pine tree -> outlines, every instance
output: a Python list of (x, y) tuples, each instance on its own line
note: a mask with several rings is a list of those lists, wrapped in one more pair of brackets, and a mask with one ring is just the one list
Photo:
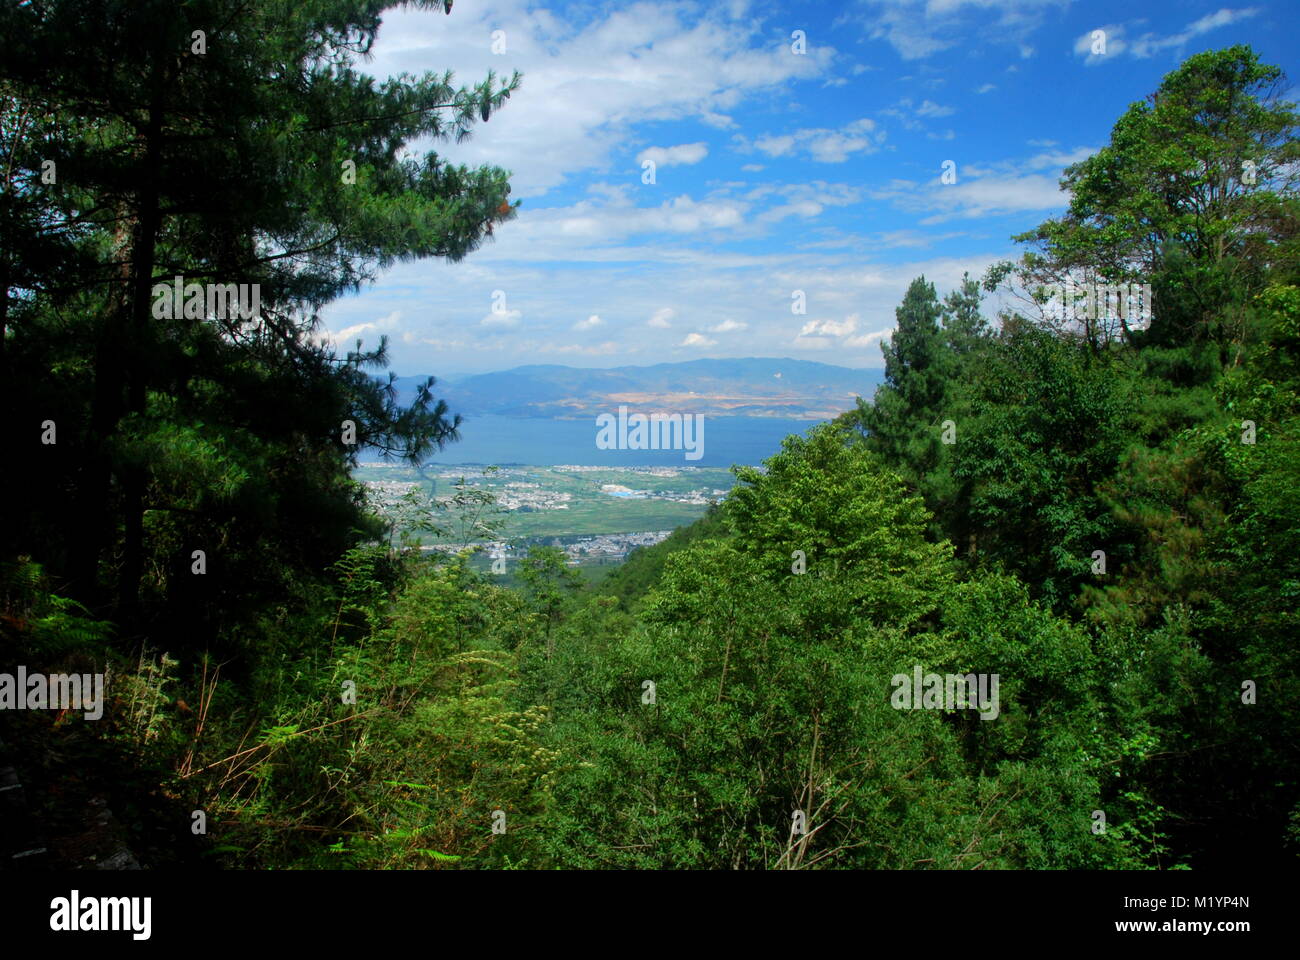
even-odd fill
[[(368, 525), (345, 471), (366, 446), (417, 461), (455, 436), (455, 423), (425, 385), (405, 410), (366, 370), (386, 363), (385, 347), (338, 356), (311, 338), (322, 305), (358, 287), (398, 260), (428, 257), (460, 260), (514, 213), (505, 170), (450, 165), (432, 152), (420, 161), (404, 155), (411, 141), (461, 139), (503, 105), (520, 79), (456, 88), (449, 73), (375, 81), (351, 65), (373, 45), (386, 2), (334, 0), (308, 4), (203, 0), (178, 6), (163, 0), (99, 4), (54, 0), (0, 9), (0, 33), (11, 39), (0, 72), (0, 88), (33, 116), (56, 119), (25, 128), (11, 154), (23, 202), (6, 202), (5, 230), (41, 219), (49, 250), (94, 260), (71, 276), (42, 280), (34, 306), (11, 317), (7, 351), (18, 407), (39, 415), (38, 395), (64, 391), (59, 440), (76, 470), (57, 485), (59, 508), (41, 490), (29, 490), (43, 518), (20, 529), (7, 549), (51, 557), (53, 571), (72, 580), (73, 593), (134, 617), (183, 583), (213, 611), (257, 604), (250, 582), (274, 595), (297, 570), (320, 569)], [(155, 286), (181, 276), (184, 282), (257, 285), (261, 305), (255, 316), (160, 314)], [(13, 305), (33, 268), (9, 256), (3, 304)], [(189, 577), (190, 547), (220, 544), (205, 581)], [(58, 185), (41, 184), (38, 175), (46, 152), (57, 161)], [(84, 349), (58, 342), (69, 321)], [(344, 419), (356, 425), (355, 443), (341, 440)], [(78, 308), (70, 322), (61, 312), (61, 299)], [(51, 368), (59, 382), (39, 385)]]
[(938, 462), (948, 383), (951, 373), (951, 356), (939, 324), (942, 313), (934, 285), (919, 277), (913, 281), (896, 313), (897, 326), (889, 341), (881, 345), (885, 361), (885, 381), (877, 391), (873, 405), (863, 413), (869, 446), (883, 455), (886, 461), (914, 484)]

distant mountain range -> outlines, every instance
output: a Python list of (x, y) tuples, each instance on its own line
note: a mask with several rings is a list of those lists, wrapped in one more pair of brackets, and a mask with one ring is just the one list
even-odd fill
[[(883, 370), (852, 369), (813, 361), (789, 359), (746, 358), (742, 359), (708, 359), (600, 369), (577, 368), (560, 365), (527, 365), (505, 371), (438, 379), (434, 396), (446, 399), (453, 413), (553, 419), (590, 419), (602, 413), (616, 413), (619, 405), (626, 405), (631, 413), (671, 413), (825, 420), (854, 407), (857, 395), (870, 399), (883, 379)], [(403, 377), (396, 382), (403, 401), (409, 401), (419, 377)]]

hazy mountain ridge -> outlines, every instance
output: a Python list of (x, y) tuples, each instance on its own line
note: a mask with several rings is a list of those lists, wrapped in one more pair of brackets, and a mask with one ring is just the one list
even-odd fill
[[(625, 405), (635, 412), (660, 412), (722, 416), (771, 417), (817, 420), (830, 418), (854, 406), (857, 395), (871, 399), (884, 371), (853, 369), (812, 361), (783, 358), (745, 358), (741, 359), (709, 359), (598, 369), (578, 368), (552, 364), (520, 366), (509, 370), (437, 380), (434, 391), (455, 413), (557, 419), (587, 419)], [(422, 377), (400, 377), (396, 384), (405, 402)]]

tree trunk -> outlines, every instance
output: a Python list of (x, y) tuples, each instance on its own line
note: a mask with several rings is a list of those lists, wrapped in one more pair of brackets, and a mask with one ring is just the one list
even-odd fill
[[(132, 288), (130, 300), (131, 353), (127, 384), (128, 393), (127, 414), (144, 414), (146, 406), (146, 381), (152, 353), (150, 338), (151, 298), (157, 238), (161, 222), (158, 185), (161, 163), (161, 105), (156, 103), (151, 110), (146, 136), (145, 183), (139, 199), (137, 229), (133, 242), (130, 268)], [(119, 586), (119, 609), (126, 619), (134, 619), (138, 612), (139, 586), (143, 569), (144, 547), (143, 513), (147, 475), (145, 467), (132, 465), (123, 470), (124, 557)]]
[[(116, 306), (111, 307), (95, 347), (95, 386), (86, 451), (86, 465), (72, 519), (70, 542), (82, 544), (71, 566), (72, 591), (94, 608), (102, 606), (107, 599), (99, 587), (99, 565), (112, 532), (114, 513), (111, 509), (113, 462), (109, 442), (126, 414), (144, 412), (147, 386), (143, 359), (147, 356), (156, 243), (161, 221), (159, 184), (162, 162), (163, 81), (161, 64), (156, 71), (155, 94), (145, 130), (139, 186), (117, 233), (117, 248), (125, 253), (122, 270), (123, 294)], [(143, 567), (143, 514), (146, 477), (143, 468), (128, 467), (121, 470), (124, 559), (118, 582), (117, 601), (119, 615), (129, 621), (137, 614), (139, 582)]]

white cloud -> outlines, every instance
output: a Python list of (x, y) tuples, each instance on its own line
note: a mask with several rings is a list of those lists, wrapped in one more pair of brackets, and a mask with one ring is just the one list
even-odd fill
[(792, 216), (802, 217), (806, 219), (818, 216), (824, 209), (820, 204), (810, 201), (802, 201), (774, 207), (760, 215), (757, 219), (759, 223), (775, 223)]
[(591, 315), (585, 320), (579, 320), (573, 326), (574, 331), (584, 331), (592, 329), (605, 323), (598, 315)]
[(706, 337), (699, 333), (691, 333), (684, 338), (680, 345), (681, 346), (707, 347), (716, 345), (717, 341)]
[(880, 330), (854, 337), (851, 337), (844, 341), (844, 346), (848, 348), (862, 348), (872, 346), (891, 334), (895, 328), (889, 327)]
[(841, 337), (853, 332), (856, 328), (860, 318), (858, 314), (854, 313), (847, 316), (843, 321), (823, 320), (811, 320), (804, 323), (799, 333), (800, 337), (810, 336)]
[(1050, 8), (1069, 6), (1070, 0), (859, 0), (856, 11), (846, 19), (859, 19), (868, 38), (887, 41), (904, 60), (924, 59), (942, 51), (964, 45), (1012, 44), (1017, 47), (1022, 58), (1031, 57), (1035, 50), (1023, 40), (1042, 25)]
[(892, 117), (897, 119), (905, 129), (914, 131), (922, 129), (923, 125), (919, 118), (937, 118), (950, 115), (955, 112), (954, 108), (940, 105), (925, 99), (918, 107), (911, 98), (901, 98), (895, 106), (883, 109), (879, 112), (883, 115)]
[(403, 316), (403, 311), (395, 310), (374, 320), (355, 323), (334, 332), (325, 331), (317, 339), (323, 342), (338, 345), (343, 345), (350, 348), (355, 344), (351, 342), (366, 333), (386, 333), (395, 331)]
[(699, 115), (700, 121), (712, 127), (722, 130), (733, 129), (738, 126), (735, 120), (728, 116), (710, 111), (706, 110)]
[(806, 128), (782, 135), (763, 134), (750, 143), (742, 134), (733, 138), (742, 152), (756, 149), (772, 157), (788, 156), (800, 151), (807, 153), (814, 161), (822, 163), (842, 163), (855, 153), (876, 153), (885, 139), (884, 132), (875, 132), (876, 123), (868, 118), (862, 118), (837, 129), (821, 128)]
[(1043, 153), (1037, 154), (1021, 163), (1024, 170), (1037, 170), (1053, 168), (1063, 168), (1086, 159), (1098, 151), (1091, 147), (1079, 147), (1069, 151), (1059, 151), (1052, 153)]
[(1256, 7), (1236, 9), (1221, 8), (1214, 13), (1206, 15), (1189, 24), (1181, 32), (1165, 37), (1161, 37), (1153, 33), (1147, 33), (1131, 43), (1131, 53), (1135, 58), (1146, 59), (1161, 51), (1169, 49), (1180, 49), (1191, 40), (1211, 31), (1255, 16), (1260, 10)]
[(775, 185), (768, 184), (757, 187), (744, 194), (744, 200), (751, 202), (784, 198), (787, 202), (773, 206), (753, 218), (755, 225), (770, 225), (792, 217), (811, 219), (820, 215), (827, 206), (845, 206), (857, 203), (861, 197), (861, 189), (845, 184), (833, 184), (818, 180), (804, 184)]
[(950, 115), (955, 112), (954, 108), (939, 105), (927, 99), (916, 109), (916, 115), (920, 117), (942, 117)]
[(991, 83), (986, 83), (975, 90), (975, 93), (981, 95), (991, 92), (997, 89), (996, 85)]
[(1057, 178), (1038, 175), (1017, 177), (989, 177), (964, 181), (956, 184), (931, 187), (929, 201), (925, 206), (941, 211), (921, 221), (922, 226), (944, 222), (955, 217), (978, 218), (1022, 212), (1042, 211), (1067, 206), (1068, 196), (1059, 186)]
[(364, 333), (379, 329), (375, 323), (367, 322), (363, 322), (345, 328), (331, 335), (329, 339), (337, 343), (342, 343), (350, 340)]
[(796, 141), (795, 137), (790, 135), (780, 136), (763, 135), (755, 141), (754, 146), (770, 156), (777, 157), (786, 155), (794, 148)]
[(726, 333), (746, 329), (749, 324), (731, 319), (726, 319), (723, 322), (708, 328), (709, 332), (716, 333)]
[(513, 327), (517, 325), (522, 315), (522, 311), (510, 309), (499, 313), (491, 312), (484, 316), (480, 321), (480, 326), (492, 326)]
[(561, 345), (547, 344), (535, 345), (530, 348), (534, 351), (541, 353), (549, 353), (605, 356), (620, 353), (620, 346), (611, 340), (594, 346), (578, 345)]
[[(487, 162), (513, 171), (512, 184), (516, 196), (536, 197), (569, 180), (610, 169), (636, 124), (699, 121), (720, 129), (729, 127), (729, 113), (747, 100), (782, 90), (793, 81), (825, 78), (836, 53), (828, 44), (813, 44), (804, 56), (791, 56), (787, 46), (767, 43), (765, 22), (751, 16), (736, 20), (721, 6), (638, 2), (614, 9), (597, 5), (552, 12), (525, 0), (500, 0), (489, 5), (463, 3), (450, 18), (432, 9), (395, 8), (386, 11), (373, 59), (361, 67), (380, 79), (396, 73), (451, 69), (459, 83), (478, 83), (491, 68), (506, 76), (515, 68), (523, 74), (522, 86), (488, 123), (477, 125), (470, 141), (436, 145), (448, 160), (473, 166)], [(507, 31), (507, 53), (493, 56), (488, 38), (495, 28)]]
[(1163, 36), (1149, 31), (1134, 39), (1127, 39), (1128, 29), (1141, 25), (1144, 21), (1131, 21), (1128, 25), (1112, 24), (1097, 28), (1105, 32), (1106, 55), (1093, 54), (1093, 30), (1076, 39), (1073, 48), (1074, 53), (1085, 58), (1085, 65), (1094, 65), (1125, 52), (1137, 59), (1147, 59), (1165, 50), (1179, 50), (1192, 40), (1212, 31), (1256, 16), (1261, 8), (1249, 7), (1235, 9), (1225, 8), (1198, 18), (1176, 33)]
[(841, 163), (846, 161), (851, 154), (864, 151), (873, 153), (876, 148), (871, 139), (859, 136), (851, 136), (833, 131), (820, 131), (808, 141), (808, 150), (813, 160), (820, 163)]
[[(719, 350), (725, 355), (782, 356), (795, 349), (850, 366), (880, 367), (878, 350), (849, 347), (848, 340), (893, 325), (895, 309), (913, 278), (924, 273), (944, 293), (959, 284), (963, 270), (978, 278), (993, 262), (1016, 255), (1013, 245), (1004, 241), (981, 253), (882, 261), (864, 258), (864, 253), (922, 245), (923, 237), (871, 235), (864, 249), (801, 249), (785, 245), (764, 253), (731, 251), (724, 247), (659, 241), (638, 246), (595, 246), (583, 249), (560, 246), (552, 259), (472, 258), (454, 265), (431, 261), (400, 263), (359, 296), (344, 298), (325, 307), (326, 327), (341, 329), (396, 310), (407, 310), (392, 350), (394, 369), (401, 374), (496, 371), (535, 361), (540, 354), (571, 358), (573, 362), (656, 362)], [(493, 289), (506, 289), (529, 321), (512, 330), (480, 326), (472, 304), (482, 302)], [(664, 308), (666, 290), (675, 301), (705, 315), (688, 323), (679, 305), (667, 343), (658, 344), (645, 323), (619, 324), (610, 317), (648, 318)], [(797, 335), (808, 318), (790, 314), (791, 290), (806, 290), (810, 314), (836, 331), (847, 329), (849, 316), (857, 315), (856, 328), (846, 335)], [(573, 333), (574, 305), (590, 300), (592, 289), (601, 289), (604, 325), (584, 333)], [(708, 329), (731, 318), (749, 323), (746, 330), (719, 334)], [(937, 242), (950, 232), (930, 232), (927, 238)]]
[(572, 244), (585, 246), (608, 245), (633, 236), (660, 233), (690, 235), (705, 231), (737, 228), (743, 223), (750, 204), (734, 199), (696, 201), (683, 194), (654, 206), (636, 206), (625, 196), (608, 204), (586, 199), (567, 207), (553, 207), (526, 211), (499, 232), (495, 243), (474, 255), (479, 259), (496, 254), (502, 248), (512, 256), (546, 259), (561, 255), (562, 247)]
[[(1079, 147), (1072, 150), (1041, 153), (1026, 160), (1001, 162), (982, 166), (975, 164), (957, 165), (957, 183), (943, 185), (938, 174), (925, 183), (897, 179), (871, 194), (874, 199), (892, 201), (899, 209), (920, 214), (931, 214), (918, 222), (923, 227), (957, 219), (974, 219), (1018, 213), (1047, 211), (1068, 206), (1069, 197), (1059, 186), (1059, 172), (1065, 167), (1083, 160), (1096, 151), (1090, 147)], [(1053, 171), (1050, 176), (1039, 171)]]
[(611, 188), (599, 183), (589, 187), (589, 196), (570, 205), (522, 210), (517, 219), (497, 233), (496, 241), (473, 254), (473, 263), (512, 261), (552, 262), (573, 257), (604, 260), (626, 258), (626, 245), (632, 238), (657, 236), (663, 239), (695, 237), (714, 243), (765, 235), (775, 223), (793, 217), (808, 220), (819, 215), (823, 208), (845, 206), (860, 202), (864, 194), (861, 187), (821, 180), (794, 183), (735, 181), (714, 185), (707, 198), (698, 200), (684, 194), (654, 205), (637, 206), (633, 200), (652, 201), (662, 187)]
[(678, 165), (692, 165), (698, 163), (706, 157), (708, 152), (707, 144), (701, 142), (667, 147), (653, 147), (645, 149), (638, 154), (636, 159), (638, 164), (644, 164), (647, 160), (651, 161), (658, 167), (666, 167)]
[(1222, 8), (1214, 13), (1202, 17), (1187, 27), (1187, 32), (1194, 36), (1200, 35), (1222, 26), (1229, 25), (1240, 20), (1255, 16), (1261, 8), (1252, 7), (1234, 10)]
[[(1122, 53), (1128, 47), (1124, 37), (1125, 29), (1122, 25), (1108, 24), (1088, 31), (1076, 39), (1073, 48), (1076, 55), (1085, 57), (1085, 65), (1089, 66), (1101, 63)], [(1094, 45), (1099, 49), (1104, 49), (1104, 53), (1093, 53)]]
[(647, 322), (648, 326), (659, 328), (668, 328), (671, 326), (670, 322), (676, 315), (676, 310), (671, 307), (657, 309)]
[[(831, 362), (879, 366), (879, 357), (847, 345), (878, 342), (911, 278), (923, 272), (947, 291), (965, 270), (1014, 253), (1002, 229), (977, 220), (1018, 204), (997, 190), (1026, 176), (1046, 181), (1071, 148), (1042, 147), (1037, 167), (1023, 160), (1014, 170), (991, 164), (976, 177), (963, 165), (958, 186), (895, 182), (886, 197), (867, 193), (889, 176), (864, 158), (891, 148), (884, 135), (899, 128), (885, 118), (824, 120), (827, 92), (819, 89), (833, 60), (836, 75), (866, 74), (819, 39), (802, 59), (771, 39), (772, 21), (730, 20), (727, 4), (582, 5), (554, 15), (519, 0), (498, 0), (489, 13), (472, 4), (462, 18), (394, 10), (387, 15), (373, 70), (455, 68), (459, 82), (477, 82), (489, 66), (507, 74), (516, 64), (526, 75), (520, 92), (466, 143), (438, 145), (450, 163), (493, 163), (514, 171), (515, 194), (535, 197), (486, 246), (455, 266), (436, 260), (397, 264), (361, 294), (328, 305), (329, 326), (373, 335), (381, 314), (407, 310), (393, 355), (399, 373), (505, 369), (547, 354), (576, 365), (613, 364), (641, 351), (647, 362), (704, 355), (783, 356), (793, 340)], [(908, 104), (907, 119), (946, 137), (940, 119), (953, 109), (922, 98)], [(629, 162), (639, 152), (679, 171), (645, 186)], [(881, 73), (879, 83), (852, 81), (866, 113), (897, 98), (872, 99), (894, 75)], [(806, 289), (816, 326), (800, 337), (806, 318), (789, 313), (791, 289)], [(978, 12), (968, 0), (926, 0), (937, 18)], [(485, 317), (489, 291), (508, 289), (515, 311)], [(498, 26), (509, 31), (510, 56), (490, 57), (486, 37)], [(738, 144), (733, 166), (706, 178), (705, 171), (727, 144)], [(912, 92), (954, 98), (918, 68)], [(887, 209), (837, 210), (875, 199), (916, 214), (909, 218)], [(845, 161), (826, 181), (782, 182)], [(951, 259), (921, 252), (958, 237)], [(974, 77), (1016, 57), (1014, 43)], [(925, 230), (921, 217), (953, 220), (949, 227)], [(988, 0), (987, 21), (996, 22), (1004, 0)], [(604, 310), (607, 321), (580, 320), (583, 309)], [(898, 0), (923, 17), (927, 5)], [(938, 178), (937, 167), (912, 179)]]
[(864, 253), (872, 253), (901, 248), (927, 248), (965, 235), (961, 230), (942, 233), (926, 232), (910, 229), (880, 232), (867, 235), (846, 233), (837, 229), (832, 228), (820, 231), (826, 239), (796, 243), (798, 250), (852, 250)]

